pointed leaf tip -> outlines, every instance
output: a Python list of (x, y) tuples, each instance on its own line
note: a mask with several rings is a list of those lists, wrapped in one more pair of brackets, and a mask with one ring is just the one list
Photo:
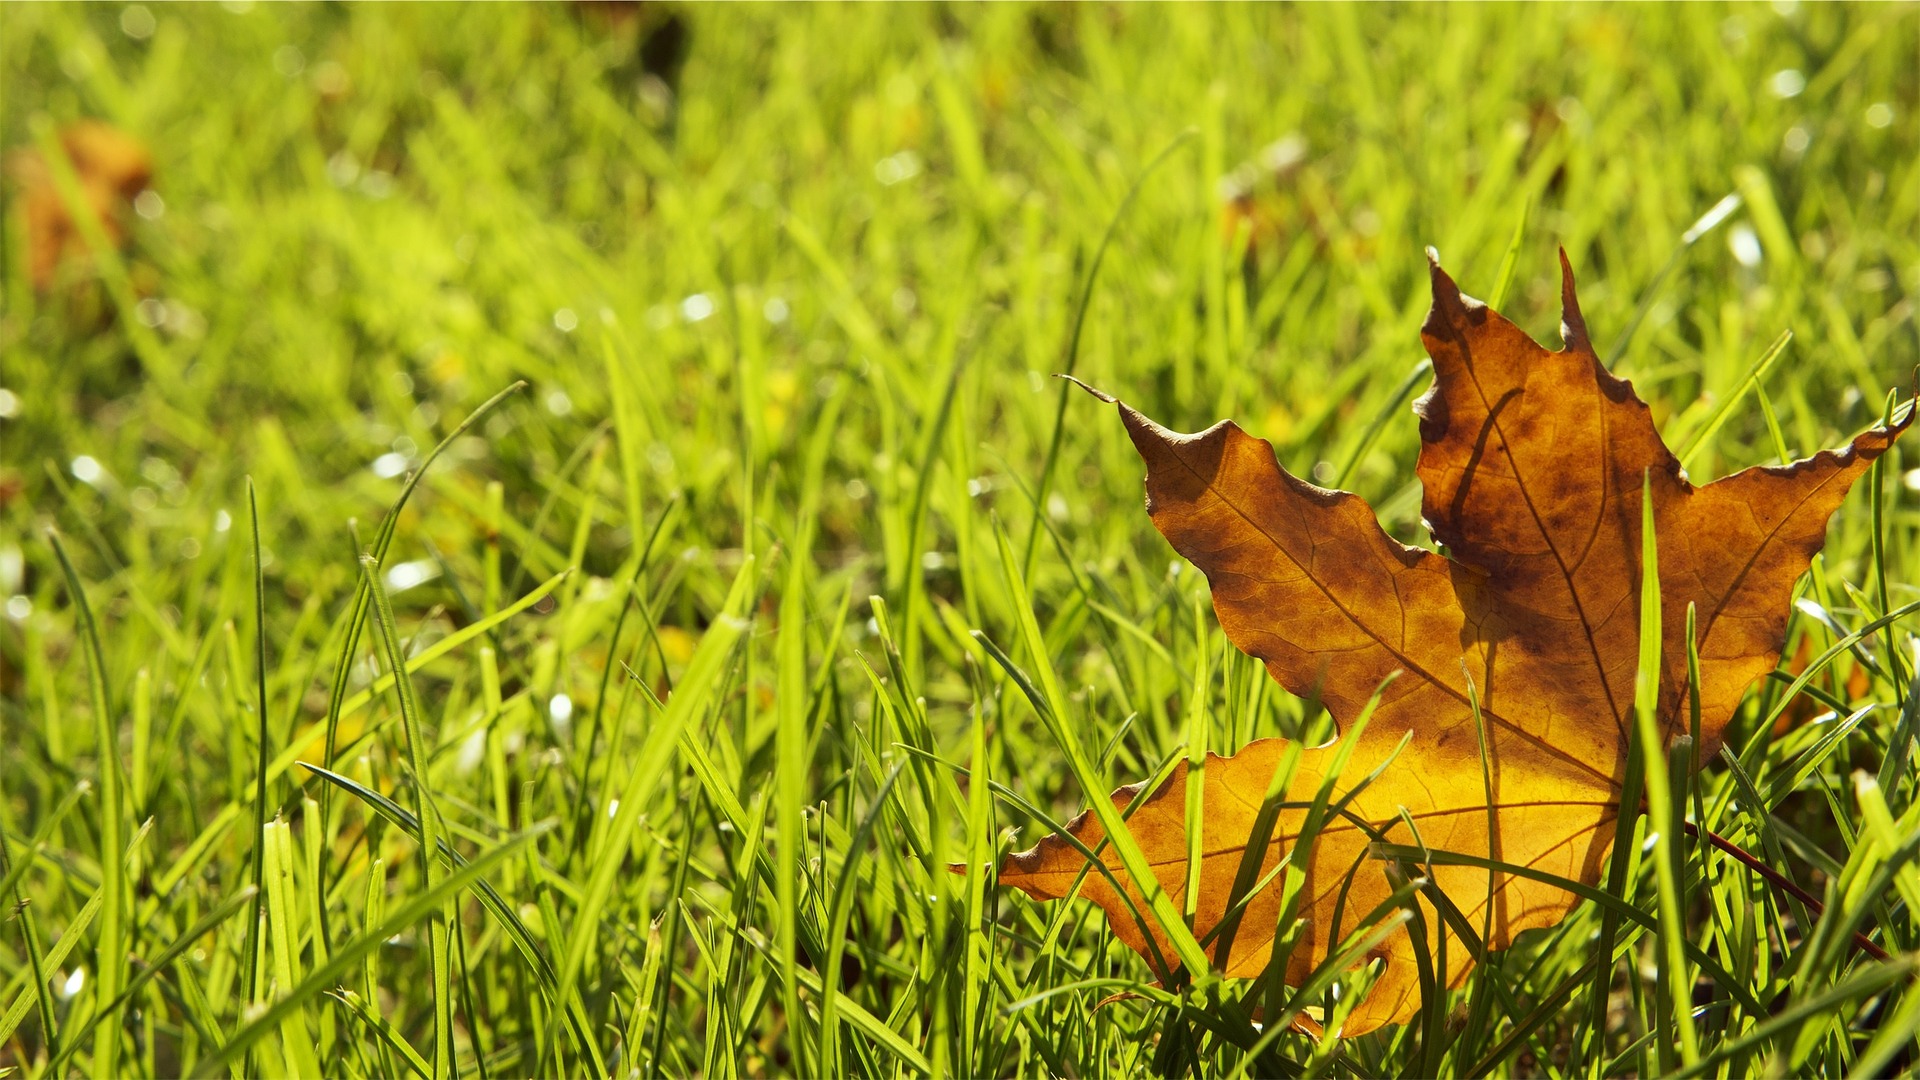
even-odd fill
[(1567, 252), (1563, 246), (1558, 249), (1562, 273), (1562, 314), (1561, 333), (1566, 349), (1591, 351), (1591, 344), (1583, 315), (1578, 303), (1575, 279)]
[(1117, 403), (1117, 398), (1085, 382), (1071, 374), (1063, 373), (1056, 373), (1054, 377), (1064, 380), (1078, 387), (1103, 402), (1111, 404)]
[(1458, 313), (1465, 310), (1467, 302), (1455, 281), (1442, 266), (1436, 249), (1430, 246), (1426, 250), (1430, 268), (1430, 277), (1433, 301), (1432, 307), (1435, 312), (1444, 310), (1450, 313)]

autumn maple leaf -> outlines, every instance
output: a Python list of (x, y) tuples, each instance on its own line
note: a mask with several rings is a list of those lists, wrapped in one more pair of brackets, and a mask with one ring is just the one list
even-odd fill
[[(1316, 838), (1300, 886), (1298, 914), (1308, 919), (1285, 970), (1295, 985), (1394, 888), (1384, 864), (1366, 859), (1375, 838), (1502, 861), (1593, 885), (1611, 846), (1626, 773), (1639, 647), (1643, 490), (1651, 493), (1660, 583), (1663, 668), (1656, 713), (1668, 739), (1688, 732), (1687, 608), (1696, 609), (1701, 759), (1714, 753), (1746, 688), (1779, 661), (1794, 583), (1823, 545), (1828, 520), (1853, 483), (1911, 421), (1862, 433), (1848, 448), (1780, 467), (1755, 467), (1696, 489), (1656, 432), (1646, 405), (1598, 362), (1577, 304), (1571, 270), (1563, 252), (1563, 350), (1550, 351), (1458, 287), (1434, 261), (1431, 310), (1421, 332), (1434, 366), (1434, 386), (1419, 402), (1424, 521), (1451, 558), (1390, 539), (1361, 497), (1308, 484), (1280, 468), (1271, 447), (1227, 420), (1193, 436), (1170, 432), (1118, 401), (1122, 421), (1146, 464), (1149, 516), (1175, 549), (1206, 573), (1222, 629), (1291, 693), (1318, 698), (1346, 732), (1377, 690), (1381, 699), (1352, 744), (1301, 749), (1285, 800), (1294, 807), (1311, 801), (1342, 751), (1348, 756), (1335, 790), (1385, 767)], [(1194, 932), (1203, 942), (1222, 919), (1260, 807), (1289, 747), (1269, 738), (1205, 763)], [(1433, 881), (1493, 950), (1507, 947), (1519, 932), (1560, 922), (1577, 898), (1557, 885), (1476, 867), (1432, 865)], [(1188, 847), (1184, 763), (1134, 811), (1127, 825), (1176, 910), (1185, 908)], [(1420, 999), (1419, 963), (1410, 935), (1398, 930), (1367, 954), (1385, 962), (1368, 995), (1345, 1020), (1349, 1036), (1412, 1017)], [(1268, 886), (1246, 904), (1235, 929), (1207, 946), (1212, 965), (1229, 976), (1255, 976), (1268, 965), (1281, 912), (1281, 888)], [(1087, 875), (1082, 894), (1106, 910), (1116, 936), (1147, 956), (1175, 955), (1151, 918), (1138, 886), (1112, 858), (1111, 876)], [(1088, 863), (1080, 849), (1056, 835), (1006, 859), (998, 879), (1043, 900), (1066, 896)], [(1473, 965), (1472, 951), (1426, 906), (1427, 935), (1445, 934), (1443, 981), (1457, 988)], [(1284, 809), (1259, 862), (1263, 874), (1278, 864), (1308, 812)], [(1067, 827), (1087, 850), (1097, 850), (1105, 831), (1085, 812)], [(1113, 793), (1123, 808), (1138, 788)]]

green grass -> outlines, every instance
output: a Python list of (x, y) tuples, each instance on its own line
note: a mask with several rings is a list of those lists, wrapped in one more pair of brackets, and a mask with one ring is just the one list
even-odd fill
[[(1756, 686), (1721, 761), (1645, 758), (1655, 821), (1702, 820), (1821, 903), (1821, 913), (1730, 854), (1667, 829), (1555, 929), (1531, 935), (1413, 1023), (1340, 1043), (1255, 1021), (1336, 1004), (1332, 964), (1301, 993), (1259, 981), (1164, 988), (1084, 904), (1036, 905), (946, 864), (984, 865), (1117, 785), (1266, 734), (1317, 737), (1324, 723), (1230, 647), (1140, 505), (1141, 466), (1110, 411), (1048, 376), (1067, 369), (1183, 430), (1234, 415), (1296, 472), (1360, 491), (1402, 539), (1424, 542), (1412, 469), (1428, 243), (1462, 283), (1552, 343), (1563, 245), (1596, 338), (1700, 478), (1833, 445), (1875, 421), (1920, 363), (1920, 14), (1913, 6), (657, 8), (624, 20), (585, 6), (66, 7), (7, 8), (0, 146), (51, 146), (64, 123), (97, 116), (138, 135), (154, 154), (154, 191), (123, 255), (75, 266), (45, 295), (27, 282), (21, 201), (9, 195), (0, 319), (0, 725), (0, 1073), (207, 1075), (859, 1075), (1914, 1074), (1920, 849), (1912, 678), (1920, 515), (1897, 451), (1837, 516), (1792, 626), (1814, 663)], [(1795, 681), (1834, 715), (1768, 738)], [(1260, 224), (1242, 233), (1223, 213), (1223, 177), (1252, 190)], [(421, 474), (428, 453), (487, 400), (524, 379)], [(1355, 930), (1355, 953), (1419, 908), (1407, 902)], [(1729, 194), (1738, 206), (1687, 236)]]

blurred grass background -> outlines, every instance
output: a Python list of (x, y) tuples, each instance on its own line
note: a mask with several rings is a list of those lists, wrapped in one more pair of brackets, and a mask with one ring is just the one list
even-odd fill
[[(1233, 415), (1297, 473), (1363, 493), (1399, 537), (1424, 543), (1402, 384), (1419, 360), (1429, 244), (1470, 293), (1486, 296), (1524, 219), (1508, 315), (1556, 344), (1558, 246), (1570, 255), (1594, 338), (1681, 446), (1787, 329), (1785, 358), (1690, 464), (1697, 477), (1833, 445), (1873, 421), (1920, 363), (1919, 7), (1779, 4), (1656, 7), (372, 5), (16, 5), (5, 12), (0, 145), (11, 149), (0, 352), (0, 790), (13, 887), (49, 942), (97, 895), (122, 921), (48, 972), (20, 931), (0, 934), (7, 1003), (28, 1002), (0, 1066), (42, 1072), (53, 1054), (162, 1074), (202, 1067), (246, 1019), (246, 918), (209, 930), (73, 1049), (42, 1029), (83, 1022), (147, 960), (248, 882), (261, 818), (292, 820), (288, 969), (258, 979), (263, 1001), (367, 927), (370, 862), (393, 910), (430, 887), (401, 832), (344, 795), (311, 819), (322, 782), (281, 764), (256, 808), (257, 757), (317, 758), (364, 548), (407, 477), (468, 412), (517, 379), (529, 385), (453, 442), (399, 517), (381, 577), (411, 655), (465, 633), (415, 674), (442, 834), (469, 853), (553, 817), (495, 882), (556, 966), (577, 941), (582, 1021), (610, 1068), (677, 1073), (1224, 1071), (1242, 1050), (1176, 1008), (1091, 1007), (1105, 978), (1150, 978), (1097, 924), (940, 871), (1030, 819), (902, 745), (990, 774), (1061, 820), (1085, 802), (1054, 743), (967, 632), (1014, 646), (1018, 611), (1035, 608), (1083, 734), (1117, 785), (1182, 748), (1197, 663), (1210, 654), (1213, 747), (1318, 724), (1193, 616), (1204, 585), (1179, 568), (1140, 510), (1140, 466), (1110, 413), (1047, 376), (1066, 369), (1187, 431)], [(592, 1065), (498, 921), (469, 902), (455, 922), (459, 1017), (436, 1017), (449, 991), (426, 931), (385, 948), (351, 1005), (301, 1000), (330, 1070), (391, 1071), (451, 1025), (446, 1069), (519, 1074)], [(90, 120), (123, 132), (141, 182), (79, 218), (51, 276), (35, 280), (32, 199), (65, 213), (84, 204), (89, 162), (61, 135)], [(1639, 993), (1605, 1032), (1586, 1031), (1583, 995), (1497, 1060), (1501, 1071), (1548, 1070), (1568, 1047), (1646, 1072)], [(341, 771), (414, 807), (397, 701), (340, 720)], [(1817, 588), (1844, 628), (1872, 618), (1865, 499), (1838, 517)], [(1331, 1050), (1288, 1034), (1289, 1059), (1364, 1075), (1441, 1062), (1402, 1030)], [(651, 703), (696, 668), (743, 566), (750, 629), (684, 716)], [(1810, 788), (1778, 811), (1831, 860), (1796, 875), (1836, 875), (1855, 843), (1834, 799)], [(48, 527), (62, 532), (101, 625), (104, 702), (96, 701)], [(1885, 604), (1914, 600), (1913, 509), (1890, 461)], [(1590, 911), (1507, 974), (1521, 998), (1572, 968)], [(248, 476), (257, 488), (264, 576), (266, 715), (258, 716)], [(1781, 1050), (1796, 1067), (1846, 1069), (1867, 1041), (1837, 1027)], [(1076, 359), (1067, 349), (1094, 248), (1137, 179), (1091, 300)], [(627, 857), (589, 944), (578, 919), (615, 850)], [(1753, 936), (1755, 986), (1785, 985), (1791, 950)], [(369, 629), (341, 677), (356, 692), (389, 666)], [(109, 788), (96, 730), (104, 703), (123, 781)], [(842, 1011), (823, 1020), (822, 949), (832, 949)], [(1458, 1073), (1500, 1044), (1497, 1026), (1443, 1062)], [(570, 566), (522, 615), (472, 629)], [(135, 845), (122, 876), (100, 859), (105, 836)], [(1836, 791), (1867, 741), (1820, 765)], [(646, 796), (636, 820), (602, 811), (624, 789)], [(1010, 536), (1022, 574), (1004, 575), (994, 530)], [(1881, 681), (1856, 693), (1897, 703), (1906, 690)]]

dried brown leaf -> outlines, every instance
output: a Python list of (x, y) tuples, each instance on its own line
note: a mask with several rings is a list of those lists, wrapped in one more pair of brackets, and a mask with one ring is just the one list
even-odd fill
[[(1119, 402), (1122, 421), (1146, 464), (1149, 515), (1174, 548), (1207, 574), (1222, 629), (1293, 694), (1317, 696), (1344, 727), (1396, 671), (1336, 787), (1339, 792), (1382, 764), (1408, 732), (1412, 741), (1350, 808), (1390, 841), (1493, 858), (1592, 885), (1613, 842), (1638, 665), (1642, 476), (1650, 482), (1659, 547), (1664, 664), (1657, 709), (1669, 738), (1687, 731), (1686, 608), (1697, 608), (1703, 759), (1713, 755), (1746, 688), (1779, 661), (1794, 583), (1824, 543), (1827, 522), (1853, 483), (1909, 423), (1864, 432), (1849, 446), (1782, 467), (1753, 468), (1696, 488), (1657, 434), (1647, 407), (1595, 357), (1563, 253), (1563, 349), (1549, 352), (1432, 266), (1433, 305), (1421, 332), (1436, 378), (1419, 404), (1424, 519), (1451, 558), (1392, 540), (1359, 496), (1312, 486), (1281, 469), (1270, 446), (1227, 420), (1193, 436), (1173, 433)], [(1283, 756), (1284, 741), (1268, 738), (1206, 764), (1196, 934), (1204, 937), (1220, 919), (1266, 789)], [(1353, 821), (1328, 822), (1305, 868), (1300, 914), (1311, 920), (1288, 962), (1288, 981), (1300, 981), (1356, 921), (1393, 891), (1381, 864), (1365, 861), (1370, 837)], [(1433, 867), (1434, 882), (1477, 929), (1491, 904), (1489, 948), (1507, 948), (1519, 932), (1560, 922), (1576, 898), (1551, 884), (1466, 867)], [(1128, 825), (1177, 907), (1184, 902), (1187, 854), (1184, 765), (1132, 815)], [(1411, 939), (1397, 931), (1374, 952), (1385, 966), (1343, 1029), (1350, 1036), (1414, 1016), (1420, 993)], [(999, 880), (1045, 900), (1065, 895), (1086, 859), (1061, 838), (1008, 857)], [(1267, 966), (1280, 912), (1280, 889), (1269, 888), (1253, 899), (1225, 957), (1212, 945), (1214, 965), (1230, 976), (1255, 976)], [(1108, 881), (1091, 874), (1083, 895), (1105, 909), (1116, 936), (1145, 953), (1145, 933)], [(1336, 749), (1303, 747), (1287, 800), (1311, 801)], [(1279, 862), (1305, 814), (1286, 810), (1261, 861), (1263, 872)], [(1459, 987), (1475, 961), (1447, 928), (1445, 984)], [(1473, 697), (1484, 720), (1493, 799), (1489, 815)], [(1090, 849), (1104, 836), (1098, 822), (1084, 813), (1068, 827)], [(1342, 881), (1355, 864), (1342, 929), (1333, 924)], [(1446, 925), (1422, 898), (1430, 937)]]
[[(79, 184), (79, 193), (111, 244), (123, 247), (127, 240), (126, 211), (152, 178), (152, 159), (145, 145), (132, 135), (104, 123), (87, 119), (62, 130), (58, 140)], [(24, 208), (30, 278), (36, 290), (45, 292), (55, 283), (61, 262), (84, 254), (83, 232), (56, 186), (49, 164), (36, 149), (15, 154), (11, 164)]]

